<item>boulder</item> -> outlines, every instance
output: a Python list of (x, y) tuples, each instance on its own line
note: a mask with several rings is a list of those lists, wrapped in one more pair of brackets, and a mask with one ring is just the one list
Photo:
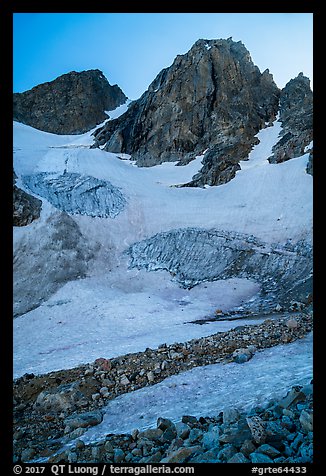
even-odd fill
[(72, 415), (65, 419), (64, 423), (65, 423), (66, 427), (65, 431), (68, 432), (78, 428), (85, 428), (96, 425), (102, 422), (103, 418), (101, 411), (90, 411), (92, 412), (87, 412), (79, 414)]
[(250, 457), (251, 463), (255, 464), (258, 463), (273, 463), (273, 461), (270, 457), (265, 454), (260, 453), (256, 452), (254, 452), (250, 454)]
[(163, 431), (161, 429), (157, 428), (151, 428), (138, 433), (138, 439), (145, 438), (151, 440), (159, 440), (162, 435), (163, 435)]
[(219, 435), (219, 443), (228, 443), (233, 444), (237, 446), (241, 446), (241, 445), (245, 440), (250, 439), (251, 435), (251, 431), (245, 419), (241, 419), (231, 426), (225, 427), (223, 433)]
[(240, 411), (234, 408), (228, 408), (224, 410), (223, 411), (223, 424), (225, 425), (229, 425), (236, 422), (240, 419), (241, 416)]
[(279, 401), (279, 406), (284, 407), (282, 408), (287, 409), (296, 403), (300, 402), (305, 400), (305, 395), (299, 388), (293, 387), (283, 399)]
[(188, 438), (190, 432), (190, 428), (186, 423), (182, 422), (177, 422), (175, 426), (177, 432), (177, 436), (182, 439), (184, 439)]
[(240, 348), (233, 352), (232, 357), (234, 362), (239, 363), (244, 363), (248, 361), (252, 358), (253, 355), (248, 349), (244, 348)]
[(85, 401), (85, 397), (83, 393), (79, 390), (79, 382), (74, 382), (70, 384), (64, 384), (53, 388), (49, 390), (45, 390), (40, 393), (37, 398), (34, 404), (34, 409), (40, 412), (45, 413), (58, 413), (76, 410), (81, 402)]
[(267, 436), (264, 422), (257, 414), (253, 416), (245, 418), (250, 429), (251, 434), (255, 442), (260, 444), (265, 442)]
[(299, 420), (302, 428), (305, 433), (312, 432), (313, 430), (313, 411), (310, 409), (306, 409), (308, 410), (302, 410), (300, 414)]
[(241, 453), (239, 452), (235, 454), (226, 462), (229, 463), (247, 463), (251, 462)]
[(157, 428), (158, 428), (164, 431), (165, 430), (169, 428), (171, 428), (175, 429), (175, 427), (174, 423), (170, 420), (162, 417), (159, 417), (157, 420)]
[(206, 449), (211, 449), (216, 447), (220, 445), (219, 444), (220, 429), (218, 425), (214, 425), (216, 426), (211, 427), (208, 431), (203, 434), (202, 443), (203, 447)]
[(184, 463), (189, 457), (197, 452), (201, 452), (203, 447), (199, 446), (191, 446), (189, 447), (182, 447), (171, 453), (160, 461), (160, 463)]
[(237, 453), (237, 450), (235, 446), (231, 444), (227, 444), (223, 446), (223, 447), (218, 453), (217, 455), (218, 459), (225, 462), (229, 460), (233, 456)]
[(274, 458), (280, 456), (280, 451), (272, 446), (268, 444), (264, 444), (260, 446), (256, 449), (257, 454), (258, 453), (262, 453), (272, 458)]
[(243, 442), (240, 448), (240, 452), (244, 454), (247, 457), (253, 452), (256, 450), (256, 446), (255, 445), (251, 439), (248, 439)]

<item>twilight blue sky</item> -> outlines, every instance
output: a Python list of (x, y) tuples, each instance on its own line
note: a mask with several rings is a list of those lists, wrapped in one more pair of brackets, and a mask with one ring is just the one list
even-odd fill
[(164, 68), (171, 65), (176, 55), (186, 53), (198, 38), (212, 39), (232, 37), (236, 41), (241, 40), (250, 52), (253, 61), (262, 71), (269, 68), (277, 84), (281, 88), (301, 71), (312, 80), (313, 42), (313, 13), (69, 13), (14, 13), (14, 92), (21, 92), (73, 70), (101, 69), (111, 84), (118, 84), (130, 99), (136, 99), (142, 94), (160, 71)]

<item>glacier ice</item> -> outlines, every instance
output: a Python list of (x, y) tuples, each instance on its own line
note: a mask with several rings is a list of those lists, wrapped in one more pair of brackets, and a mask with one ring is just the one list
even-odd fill
[(126, 204), (126, 200), (120, 190), (108, 181), (90, 176), (65, 171), (63, 174), (58, 174), (43, 172), (30, 175), (26, 175), (22, 177), (23, 183), (33, 192), (46, 199), (55, 207), (65, 212), (72, 214), (88, 215), (94, 217), (107, 217), (114, 218), (123, 210)]
[[(201, 282), (237, 277), (253, 279), (262, 284), (262, 290), (264, 294), (280, 294), (280, 298), (290, 297), (298, 299), (297, 293), (302, 291), (301, 286), (305, 290), (309, 289), (312, 270), (312, 253), (310, 245), (306, 242), (298, 243), (294, 245), (268, 244), (252, 235), (215, 229), (205, 229), (189, 227), (159, 233), (149, 238), (133, 244), (127, 251), (131, 258), (130, 267), (144, 268), (150, 271), (162, 269), (169, 271), (177, 282), (186, 288), (190, 288)], [(296, 296), (291, 295), (291, 288)]]

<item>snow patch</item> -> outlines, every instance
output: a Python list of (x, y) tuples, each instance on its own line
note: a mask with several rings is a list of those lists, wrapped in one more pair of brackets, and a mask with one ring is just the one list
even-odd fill
[(125, 103), (119, 106), (113, 110), (108, 111), (104, 111), (109, 117), (109, 121), (115, 119), (116, 119), (126, 112), (127, 111), (129, 106), (132, 101), (129, 99), (127, 99)]
[(310, 151), (312, 148), (313, 150), (313, 141), (311, 141), (304, 149), (304, 153), (306, 153)]

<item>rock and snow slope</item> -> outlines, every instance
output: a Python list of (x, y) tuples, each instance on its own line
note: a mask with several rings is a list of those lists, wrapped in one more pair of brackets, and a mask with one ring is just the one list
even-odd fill
[[(312, 214), (312, 177), (305, 171), (309, 153), (281, 164), (270, 164), (267, 160), (280, 133), (280, 123), (275, 121), (273, 126), (262, 130), (256, 135), (260, 141), (231, 182), (217, 187), (197, 188), (180, 188), (174, 186), (188, 182), (201, 166), (201, 156), (184, 167), (166, 163), (149, 168), (139, 168), (125, 156), (120, 159), (114, 154), (98, 149), (90, 149), (91, 132), (80, 136), (60, 136), (35, 130), (28, 126), (14, 123), (14, 167), (18, 177), (17, 185), (42, 199), (43, 204), (40, 218), (26, 227), (14, 229), (14, 254), (19, 257), (14, 266), (15, 292), (19, 316), (14, 323), (14, 343), (15, 377), (27, 372), (43, 372), (87, 362), (99, 356), (108, 357), (157, 345), (164, 341), (179, 341), (223, 330), (222, 323), (214, 322), (201, 326), (188, 322), (210, 315), (218, 308), (229, 310), (257, 297), (261, 284), (256, 276), (244, 275), (227, 280), (202, 283), (189, 290), (182, 289), (169, 273), (163, 270), (154, 273), (129, 268), (130, 261), (126, 251), (137, 242), (150, 239), (156, 234), (194, 227), (202, 232), (212, 229), (231, 234), (238, 233), (261, 240), (267, 254), (277, 247), (283, 259), (287, 252), (292, 257), (299, 242), (309, 251), (311, 244)], [(66, 240), (69, 230), (65, 225), (64, 215), (55, 208), (47, 187), (39, 186), (35, 178), (64, 177), (65, 173), (69, 177), (91, 177), (95, 180), (109, 182), (121, 195), (125, 207), (114, 218), (109, 212), (107, 217), (79, 215), (78, 207), (68, 209), (81, 245), (80, 256), (87, 251), (89, 256), (81, 258), (87, 268), (79, 270), (76, 252)], [(55, 279), (49, 260), (64, 256), (67, 263), (76, 263), (76, 269), (65, 275), (66, 265), (61, 266), (60, 289), (51, 287)], [(59, 233), (39, 233), (57, 213)], [(33, 191), (26, 187), (26, 175), (33, 181)], [(52, 250), (57, 239), (62, 243), (58, 250)], [(63, 197), (69, 191), (61, 181)], [(168, 253), (179, 254), (177, 247)], [(45, 296), (40, 288), (49, 289)], [(42, 278), (42, 287), (36, 285)], [(95, 195), (91, 199), (99, 202)], [(26, 276), (32, 277), (27, 283)]]
[[(105, 414), (101, 424), (88, 430), (81, 438), (85, 442), (98, 440), (111, 433), (131, 433), (135, 428), (142, 430), (156, 426), (158, 416), (170, 419), (175, 422), (180, 421), (183, 415), (193, 415), (197, 417), (218, 415), (223, 410), (235, 408), (245, 411), (257, 406), (262, 406), (273, 399), (282, 398), (285, 389), (292, 385), (304, 385), (310, 383), (312, 372), (312, 335), (310, 334), (304, 338), (287, 345), (281, 345), (258, 352), (251, 360), (244, 365), (233, 363), (224, 364), (220, 363), (194, 368), (188, 371), (168, 377), (161, 382), (150, 387), (145, 387), (130, 393), (124, 394), (110, 401), (105, 408)], [(306, 358), (302, 359), (303, 353)]]

